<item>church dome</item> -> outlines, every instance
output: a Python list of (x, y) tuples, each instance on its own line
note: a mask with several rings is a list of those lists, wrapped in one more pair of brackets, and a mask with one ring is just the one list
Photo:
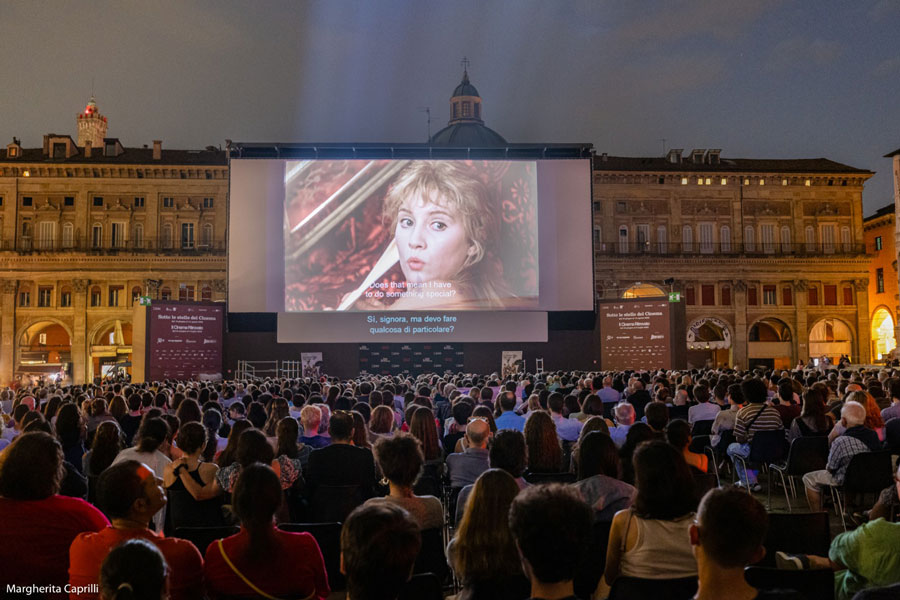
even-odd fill
[(447, 126), (436, 133), (430, 138), (429, 143), (433, 145), (486, 147), (506, 145), (506, 140), (499, 134), (485, 125), (482, 116), (482, 100), (476, 88), (469, 80), (467, 70), (464, 69), (462, 81), (455, 89), (450, 100), (451, 116)]

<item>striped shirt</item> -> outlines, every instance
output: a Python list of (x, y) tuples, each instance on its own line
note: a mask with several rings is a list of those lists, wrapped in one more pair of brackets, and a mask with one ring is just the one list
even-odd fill
[[(752, 403), (739, 410), (737, 415), (734, 430), (735, 440), (740, 443), (750, 443), (756, 432), (763, 431), (783, 429), (783, 423), (780, 415), (776, 409), (768, 405)], [(762, 413), (757, 416), (761, 409)], [(752, 420), (752, 425), (748, 426)]]

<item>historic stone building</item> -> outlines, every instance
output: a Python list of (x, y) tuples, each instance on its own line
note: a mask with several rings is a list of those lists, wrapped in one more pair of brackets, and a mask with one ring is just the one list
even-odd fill
[(835, 360), (845, 353), (855, 362), (868, 363), (871, 359), (868, 288), (869, 262), (863, 239), (862, 191), (865, 181), (874, 173), (823, 159), (781, 160), (727, 159), (717, 150), (670, 151), (666, 157), (615, 157), (604, 154), (595, 157), (593, 176), (595, 274), (600, 298), (658, 296), (670, 291), (681, 291), (681, 301), (686, 303), (688, 362), (694, 366), (721, 365), (786, 367), (826, 355)]
[(68, 135), (46, 134), (41, 147), (25, 149), (16, 138), (0, 154), (0, 385), (10, 382), (18, 374), (57, 374), (63, 371), (75, 382), (89, 381), (115, 365), (126, 366), (130, 360), (132, 305), (141, 296), (189, 300), (225, 300), (225, 237), (228, 178), (225, 152), (212, 147), (199, 151), (163, 149), (160, 140), (139, 148), (124, 147), (118, 139), (107, 137), (107, 123), (93, 99), (77, 117), (78, 142)]
[(873, 360), (881, 360), (891, 353), (897, 345), (897, 317), (900, 312), (898, 290), (897, 253), (894, 239), (895, 223), (895, 210), (893, 203), (880, 209), (865, 219), (863, 224), (866, 248), (870, 256), (868, 296), (869, 300), (871, 335), (871, 353)]

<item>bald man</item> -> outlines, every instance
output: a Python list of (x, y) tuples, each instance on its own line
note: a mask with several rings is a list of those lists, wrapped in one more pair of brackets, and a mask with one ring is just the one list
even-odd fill
[(449, 469), (452, 488), (461, 488), (474, 483), (478, 476), (489, 468), (488, 451), (487, 446), (491, 433), (489, 423), (482, 417), (471, 417), (467, 425), (465, 436), (468, 445), (463, 452), (451, 454), (445, 459)]

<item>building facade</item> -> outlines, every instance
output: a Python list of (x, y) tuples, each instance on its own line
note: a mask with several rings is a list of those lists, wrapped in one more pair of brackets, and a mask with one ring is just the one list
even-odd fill
[(894, 205), (891, 204), (880, 209), (874, 214), (864, 219), (864, 234), (866, 246), (870, 259), (868, 295), (869, 299), (872, 354), (873, 360), (883, 360), (891, 356), (897, 345), (897, 318), (900, 313), (900, 297), (898, 287), (898, 261), (894, 236), (896, 226)]
[(613, 157), (605, 154), (595, 157), (593, 173), (595, 272), (599, 298), (658, 296), (677, 290), (686, 306), (688, 363), (693, 366), (719, 365), (787, 367), (825, 356), (835, 361), (845, 353), (855, 362), (869, 363), (871, 356), (868, 289), (869, 263), (863, 237), (862, 194), (864, 183), (873, 173), (823, 159), (785, 160), (726, 159), (716, 150), (670, 151), (666, 157)]
[(214, 148), (197, 151), (163, 149), (161, 140), (140, 148), (124, 147), (117, 138), (106, 137), (107, 123), (93, 99), (77, 118), (78, 143), (68, 135), (46, 134), (41, 147), (25, 149), (15, 137), (0, 156), (0, 384), (6, 384), (23, 374), (65, 375), (76, 383), (93, 380), (111, 369), (130, 366), (132, 306), (141, 296), (188, 300), (225, 300), (225, 238), (228, 177), (225, 152)]

